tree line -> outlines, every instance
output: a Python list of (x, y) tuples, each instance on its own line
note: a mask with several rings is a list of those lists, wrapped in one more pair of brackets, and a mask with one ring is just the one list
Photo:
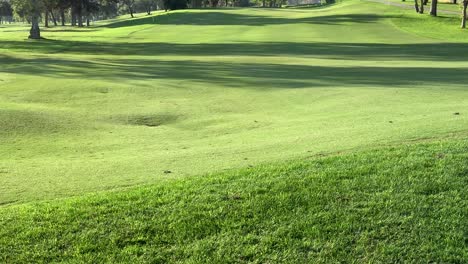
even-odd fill
[(0, 0), (0, 24), (13, 22), (13, 11), (12, 7), (9, 2), (8, 2), (4, 0)]
[[(425, 6), (428, 5), (429, 0), (414, 0), (414, 3), (415, 11), (420, 14), (424, 14)], [(461, 2), (462, 16), (461, 28), (466, 28), (468, 0), (462, 0)], [(429, 14), (432, 16), (437, 16), (438, 8), (438, 0), (431, 0), (431, 4)], [(457, 0), (452, 0), (452, 4), (457, 4)], [(406, 0), (402, 0), (403, 2)]]
[[(48, 27), (52, 24), (55, 26), (63, 26), (67, 25), (79, 27), (90, 26), (91, 21), (112, 18), (124, 14), (128, 14), (133, 18), (135, 13), (144, 12), (150, 15), (152, 11), (162, 9), (166, 11), (189, 8), (190, 7), (195, 8), (229, 6), (245, 7), (251, 5), (250, 0), (0, 0), (0, 23), (3, 23), (7, 18), (10, 23), (16, 18), (31, 24), (29, 38), (34, 39), (41, 39), (41, 34), (39, 25), (42, 21), (44, 27)], [(281, 5), (285, 0), (262, 0), (264, 6), (277, 7)]]
[[(245, 7), (252, 5), (256, 5), (264, 7), (280, 7), (284, 4), (286, 0), (0, 0), (0, 23), (11, 23), (16, 17), (31, 24), (31, 28), (29, 38), (36, 39), (41, 39), (39, 24), (41, 21), (46, 28), (52, 23), (56, 26), (69, 24), (77, 27), (90, 26), (90, 22), (96, 20), (109, 19), (124, 14), (129, 14), (132, 18), (136, 12), (146, 12), (149, 16), (153, 10), (165, 9), (165, 11), (189, 8), (195, 8), (229, 6)], [(462, 9), (462, 20), (461, 27), (466, 29), (468, 0), (460, 0)], [(425, 6), (428, 5), (429, 0), (414, 0), (415, 11), (420, 14), (424, 13)], [(438, 0), (431, 0), (430, 15), (437, 16)], [(457, 0), (452, 0), (453, 4), (457, 4)], [(331, 0), (326, 0), (326, 2), (334, 2)]]

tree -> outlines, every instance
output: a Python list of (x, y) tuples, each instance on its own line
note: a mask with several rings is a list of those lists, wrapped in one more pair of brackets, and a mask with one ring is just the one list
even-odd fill
[(463, 0), (462, 5), (463, 6), (462, 13), (462, 21), (461, 26), (462, 28), (466, 28), (467, 11), (468, 4), (468, 0)]
[(432, 0), (431, 2), (431, 6), (430, 15), (435, 16), (437, 16), (437, 10), (438, 0)]
[(133, 19), (134, 17), (134, 10), (135, 0), (123, 0), (123, 2), (127, 7), (128, 11)]
[(164, 0), (163, 2), (165, 11), (171, 10), (186, 9), (188, 6), (187, 0)]
[(65, 26), (66, 21), (65, 20), (65, 11), (69, 9), (71, 6), (71, 1), (69, 0), (58, 0), (57, 5), (58, 10), (59, 8), (60, 19), (61, 25), (64, 26)]
[(99, 3), (95, 0), (83, 0), (83, 8), (85, 13), (86, 21), (86, 26), (89, 27), (90, 25), (90, 19), (91, 15), (92, 15), (99, 12)]
[(13, 15), (13, 10), (9, 1), (3, 0), (1, 0), (0, 3), (0, 24), (4, 22), (11, 22), (11, 19)]
[(99, 6), (99, 10), (100, 11), (96, 12), (97, 16), (101, 18), (102, 19), (107, 19), (115, 17), (118, 13), (118, 0), (98, 0)]
[(83, 27), (83, 1), (81, 0), (71, 0), (71, 24), (72, 26), (76, 26)]
[(39, 0), (13, 0), (12, 4), (15, 11), (18, 15), (26, 17), (31, 23), (31, 26), (29, 38), (32, 39), (41, 39), (39, 23), (41, 13), (44, 9), (44, 5), (43, 1)]
[(414, 0), (415, 2), (415, 10), (418, 14), (420, 12), (418, 2), (418, 0)]
[(135, 4), (135, 8), (138, 12), (143, 11), (147, 13), (147, 15), (151, 15), (152, 10), (154, 10), (155, 9), (157, 5), (155, 0), (137, 0)]
[(57, 8), (58, 4), (58, 0), (42, 0), (44, 5), (44, 14), (45, 12), (44, 21), (44, 25), (45, 27), (49, 27), (49, 14), (51, 15), (53, 19), (54, 25), (58, 25), (57, 24), (54, 14), (53, 16), (53, 10)]
[(30, 34), (27, 38), (34, 39), (41, 39), (40, 30), (39, 25), (40, 11), (41, 10), (39, 0), (30, 0), (31, 4), (31, 25)]

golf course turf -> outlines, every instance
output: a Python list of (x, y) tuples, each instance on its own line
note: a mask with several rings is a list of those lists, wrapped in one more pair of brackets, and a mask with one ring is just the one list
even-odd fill
[(0, 262), (147, 263), (185, 262), (192, 263), (334, 263), (338, 262), (393, 263), (411, 262), (464, 263), (468, 258), (468, 32), (458, 29), (459, 17), (447, 15), (435, 18), (402, 8), (364, 1), (349, 0), (323, 8), (239, 9), (210, 9), (157, 12), (150, 16), (139, 14), (135, 19), (121, 18), (96, 23), (89, 28), (54, 27), (42, 30), (43, 41), (26, 41), (28, 25), (0, 25)]

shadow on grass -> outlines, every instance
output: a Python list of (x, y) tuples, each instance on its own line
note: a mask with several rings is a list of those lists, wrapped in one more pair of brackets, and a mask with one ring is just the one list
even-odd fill
[(53, 26), (55, 27), (46, 28), (42, 28), (41, 31), (44, 32), (64, 32), (81, 33), (85, 33), (99, 31), (96, 29), (88, 28), (82, 27), (84, 28), (75, 28), (64, 26), (65, 27), (59, 26)]
[(224, 87), (265, 89), (272, 88), (309, 88), (353, 86), (402, 87), (427, 87), (435, 84), (448, 86), (466, 84), (466, 74), (467, 68), (459, 69), (419, 67), (338, 67), (276, 64), (248, 63), (205, 62), (186, 60), (181, 61), (118, 59), (99, 60), (99, 62), (61, 59), (40, 58), (34, 59), (22, 59), (2, 55), (0, 61), (7, 62), (6, 67), (0, 68), (0, 72), (30, 75), (35, 76), (45, 76), (53, 78), (68, 78), (80, 80), (87, 79), (107, 80), (108, 82), (158, 79), (185, 80), (209, 84), (214, 84)]
[(260, 26), (276, 24), (295, 24), (300, 23), (317, 24), (338, 25), (346, 23), (352, 23), (356, 24), (365, 23), (373, 23), (386, 17), (381, 15), (371, 14), (353, 14), (331, 15), (316, 16), (303, 18), (291, 18), (264, 16), (249, 15), (215, 11), (207, 12), (177, 12), (164, 15), (154, 16), (122, 21), (100, 26), (103, 27), (115, 28), (150, 24), (161, 25), (235, 25), (256, 26)]
[(192, 56), (286, 56), (313, 57), (343, 60), (392, 60), (396, 59), (407, 60), (440, 61), (468, 61), (468, 45), (461, 43), (438, 43), (416, 44), (387, 44), (365, 43), (346, 43), (324, 42), (302, 43), (277, 42), (257, 43), (189, 44), (159, 43), (148, 42), (144, 43), (93, 42), (52, 40), (47, 40), (32, 43), (27, 41), (0, 41), (0, 50), (36, 52), (44, 54), (63, 53), (73, 54), (130, 56), (134, 55), (151, 56), (167, 55)]

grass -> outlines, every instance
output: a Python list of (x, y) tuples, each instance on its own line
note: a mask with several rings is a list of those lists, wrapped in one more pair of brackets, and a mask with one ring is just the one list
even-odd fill
[[(464, 69), (468, 67), (466, 44), (457, 42), (444, 42), (403, 32), (395, 24), (402, 19), (425, 19), (405, 15), (407, 11), (376, 4), (348, 2), (317, 10), (265, 9), (194, 10), (165, 13), (99, 24), (89, 29), (53, 28), (43, 30), (43, 36), (49, 40), (37, 42), (25, 41), (27, 28), (18, 25), (1, 29), (0, 40), (0, 90), (1, 157), (0, 204), (18, 203), (48, 199), (150, 183), (269, 162), (290, 160), (313, 154), (359, 149), (422, 138), (437, 138), (466, 131), (468, 122), (466, 111), (468, 104)], [(466, 39), (466, 33), (458, 31), (458, 41)], [(424, 29), (431, 35), (432, 29), (428, 26)]]
[(259, 166), (242, 170), (186, 179), (118, 192), (108, 192), (61, 200), (0, 208), (0, 261), (8, 263), (48, 263), (57, 261), (75, 263), (309, 263), (363, 262), (368, 263), (464, 263), (468, 258), (468, 225), (466, 221), (468, 214), (468, 141), (464, 139), (453, 139), (435, 143), (415, 144), (306, 160), (281, 164)]
[[(451, 2), (445, 1), (443, 2), (438, 2), (438, 11), (441, 12), (439, 11), (459, 12), (461, 16), (461, 3), (454, 4)], [(392, 0), (384, 0), (388, 3), (387, 4), (391, 2), (396, 3), (403, 6), (404, 5), (411, 9), (415, 11), (414, 7), (415, 3), (414, 1), (410, 1)], [(424, 12), (425, 14), (429, 14), (431, 7), (431, 1), (429, 1), (427, 5), (424, 6)], [(420, 5), (420, 1), (418, 1), (418, 5)]]
[(128, 262), (186, 262), (190, 263), (243, 262), (265, 263), (344, 262), (417, 262), (462, 263), (467, 260), (467, 179), (468, 91), (466, 87), (468, 63), (467, 33), (459, 29), (457, 16), (432, 17), (417, 15), (413, 11), (369, 2), (349, 1), (322, 8), (292, 9), (224, 9), (188, 10), (100, 22), (89, 28), (55, 27), (43, 30), (44, 41), (25, 41), (28, 28), (22, 24), (0, 27), (0, 256), (0, 262)]

